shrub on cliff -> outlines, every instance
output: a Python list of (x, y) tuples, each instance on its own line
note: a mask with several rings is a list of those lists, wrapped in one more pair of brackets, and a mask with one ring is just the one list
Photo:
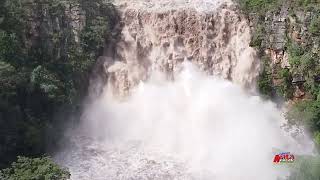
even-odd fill
[(278, 72), (277, 76), (283, 81), (276, 87), (275, 88), (277, 92), (277, 94), (281, 97), (282, 97), (286, 99), (291, 99), (293, 96), (293, 92), (292, 77), (289, 69), (280, 69)]
[(268, 98), (272, 97), (273, 95), (272, 79), (271, 70), (267, 62), (269, 61), (268, 57), (263, 56), (261, 59), (263, 63), (263, 69), (259, 76), (258, 85), (259, 92), (260, 92)]
[(253, 13), (264, 16), (263, 15), (268, 11), (278, 9), (280, 2), (283, 0), (238, 0), (242, 10), (243, 10), (247, 13)]
[(320, 147), (320, 138), (319, 134), (320, 130), (320, 98), (316, 99), (318, 100), (308, 100), (301, 102), (297, 103), (286, 113), (286, 117), (289, 123), (297, 125), (305, 126), (309, 131), (313, 134), (315, 143)]
[(319, 180), (320, 178), (320, 170), (319, 172), (320, 166), (320, 157), (318, 156), (299, 156), (295, 158), (296, 160), (291, 166), (291, 172), (287, 180)]
[(265, 31), (265, 27), (262, 25), (258, 25), (255, 29), (253, 34), (251, 38), (250, 45), (252, 47), (258, 48), (260, 50), (261, 47), (264, 39), (265, 37), (266, 32)]
[(320, 36), (320, 17), (319, 13), (316, 17), (312, 18), (311, 22), (310, 23), (309, 28), (310, 32), (314, 35)]

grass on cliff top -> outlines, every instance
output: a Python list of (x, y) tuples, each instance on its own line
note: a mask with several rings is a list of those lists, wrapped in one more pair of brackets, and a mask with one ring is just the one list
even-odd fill
[(280, 8), (284, 5), (286, 5), (292, 9), (307, 10), (311, 8), (312, 9), (320, 9), (320, 0), (289, 0), (291, 1), (283, 0), (238, 0), (241, 9), (247, 13), (255, 13), (259, 15), (265, 15), (266, 12), (276, 10)]
[(280, 1), (282, 0), (239, 0), (239, 4), (242, 10), (243, 10), (247, 13), (252, 13), (265, 14), (266, 12), (276, 8), (279, 7)]

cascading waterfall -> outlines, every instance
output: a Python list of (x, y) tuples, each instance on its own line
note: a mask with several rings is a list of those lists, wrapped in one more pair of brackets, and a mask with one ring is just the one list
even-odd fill
[(260, 70), (260, 65), (256, 58), (255, 51), (249, 47), (250, 37), (250, 29), (246, 20), (237, 10), (236, 6), (230, 2), (223, 0), (201, 0), (185, 1), (173, 0), (157, 1), (153, 0), (149, 1), (140, 0), (120, 1), (117, 2), (121, 16), (121, 20), (122, 29), (120, 37), (116, 45), (116, 54), (113, 58), (114, 62), (110, 63), (110, 59), (108, 53), (103, 59), (108, 62), (105, 67), (105, 70), (109, 80), (110, 89), (120, 95), (128, 95), (131, 89), (137, 85), (141, 80), (147, 80), (150, 74), (155, 70), (159, 70), (165, 73), (169, 79), (174, 79), (173, 75), (175, 71), (179, 71), (179, 65), (186, 59), (192, 62), (209, 75), (216, 75), (230, 80), (247, 88), (253, 87)]
[[(296, 154), (312, 153), (312, 144), (302, 144), (280, 128), (284, 121), (280, 111), (273, 103), (264, 101), (247, 90), (253, 90), (260, 69), (259, 60), (255, 58), (255, 51), (249, 47), (250, 37), (250, 30), (245, 19), (239, 14), (231, 1), (199, 0), (190, 1), (168, 0), (160, 1), (152, 0), (146, 1), (142, 0), (120, 1), (116, 3), (122, 16), (122, 29), (120, 38), (116, 44), (116, 55), (112, 57), (106, 53), (102, 60), (103, 71), (99, 76), (106, 77), (107, 81), (100, 94), (94, 94), (87, 105), (78, 128), (68, 131), (68, 145), (55, 156), (56, 160), (70, 169), (73, 179), (115, 180), (172, 179), (187, 180), (191, 179), (230, 180), (242, 179), (253, 180), (273, 180), (288, 175), (288, 170), (283, 166), (277, 166), (272, 163), (273, 157), (277, 152), (286, 151)], [(98, 78), (93, 81), (92, 86), (103, 83)]]

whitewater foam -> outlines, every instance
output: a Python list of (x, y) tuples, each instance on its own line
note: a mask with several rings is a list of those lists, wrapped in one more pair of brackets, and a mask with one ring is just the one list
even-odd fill
[(300, 144), (279, 127), (284, 121), (279, 111), (274, 104), (247, 93), (239, 86), (218, 77), (208, 76), (203, 74), (190, 64), (186, 63), (174, 82), (168, 82), (162, 73), (154, 73), (146, 83), (142, 83), (132, 91), (132, 95), (124, 101), (117, 101), (106, 89), (101, 97), (88, 106), (84, 114), (81, 128), (71, 134), (73, 143), (62, 152), (58, 153), (56, 159), (71, 169), (72, 179), (110, 179), (114, 180), (121, 179), (207, 179), (230, 180), (242, 179), (253, 180), (273, 180), (288, 174), (286, 167), (276, 166), (272, 163), (274, 154), (284, 151), (299, 154), (311, 153), (311, 146)]
[(141, 9), (154, 12), (162, 12), (170, 10), (189, 9), (194, 9), (200, 12), (211, 12), (215, 10), (215, 9), (223, 4), (228, 5), (232, 4), (232, 0), (222, 0), (224, 1), (218, 0), (160, 0), (162, 1), (156, 0), (115, 0), (115, 4), (119, 6), (125, 6), (129, 8)]

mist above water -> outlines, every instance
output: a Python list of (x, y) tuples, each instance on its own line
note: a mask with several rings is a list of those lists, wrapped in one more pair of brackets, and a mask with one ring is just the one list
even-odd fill
[(132, 95), (124, 101), (120, 101), (112, 97), (106, 88), (102, 96), (92, 103), (84, 113), (82, 126), (76, 132), (72, 132), (73, 143), (57, 156), (58, 161), (70, 168), (73, 179), (184, 179), (202, 179), (235, 180), (241, 179), (254, 180), (258, 179), (276, 180), (278, 176), (283, 176), (287, 175), (286, 167), (274, 165), (272, 161), (275, 154), (283, 151), (297, 154), (309, 152), (311, 148), (292, 139), (280, 126), (284, 122), (280, 112), (273, 103), (264, 101), (257, 96), (250, 95), (238, 86), (217, 77), (207, 76), (198, 71), (190, 63), (185, 63), (182, 70), (177, 76), (175, 81), (168, 81), (159, 73), (154, 73), (146, 83), (142, 83), (132, 91)]

